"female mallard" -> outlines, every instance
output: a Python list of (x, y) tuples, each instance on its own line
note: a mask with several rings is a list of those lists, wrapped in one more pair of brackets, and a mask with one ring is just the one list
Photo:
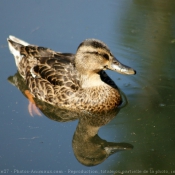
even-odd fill
[(20, 74), (25, 80), (32, 95), (37, 98), (53, 105), (73, 110), (83, 110), (95, 112), (110, 110), (118, 106), (121, 102), (121, 97), (117, 87), (104, 71), (104, 70), (109, 69), (124, 74), (135, 74), (135, 71), (131, 68), (121, 64), (112, 54), (107, 46), (101, 41), (94, 39), (87, 39), (80, 44), (77, 50), (76, 54), (64, 53), (56, 52), (50, 49), (29, 44), (13, 36), (9, 36), (8, 41), (10, 51), (14, 55), (17, 68)]

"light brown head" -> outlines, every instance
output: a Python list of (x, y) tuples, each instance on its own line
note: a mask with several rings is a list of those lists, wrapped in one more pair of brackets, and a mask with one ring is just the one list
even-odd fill
[(87, 39), (80, 44), (77, 50), (75, 58), (75, 64), (78, 71), (83, 74), (91, 74), (101, 72), (99, 71), (109, 69), (118, 72), (122, 74), (134, 74), (137, 72), (131, 68), (120, 63), (113, 55), (110, 51), (108, 47), (102, 42), (98, 40), (94, 39)]

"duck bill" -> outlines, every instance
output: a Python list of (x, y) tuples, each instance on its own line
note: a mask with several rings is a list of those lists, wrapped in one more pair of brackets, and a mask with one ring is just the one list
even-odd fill
[(119, 151), (132, 150), (133, 149), (133, 145), (132, 145), (128, 143), (121, 143), (107, 142), (107, 144), (104, 148), (108, 156), (112, 155), (114, 153)]
[(136, 74), (136, 71), (133, 69), (121, 63), (115, 58), (114, 58), (111, 64), (108, 68), (111, 70), (115, 71), (121, 74), (132, 75)]

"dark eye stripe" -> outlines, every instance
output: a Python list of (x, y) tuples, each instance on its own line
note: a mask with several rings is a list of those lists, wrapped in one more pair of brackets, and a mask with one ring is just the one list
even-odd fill
[(107, 60), (109, 60), (109, 55), (107, 54), (101, 54), (97, 52), (93, 51), (95, 52), (87, 52), (85, 53), (93, 54), (100, 55), (106, 59)]

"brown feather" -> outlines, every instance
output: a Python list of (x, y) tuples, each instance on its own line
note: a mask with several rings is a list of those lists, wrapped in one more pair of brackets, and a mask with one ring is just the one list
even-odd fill
[[(106, 64), (110, 61), (109, 58), (111, 54), (107, 46), (102, 44), (103, 47), (100, 48), (101, 44), (98, 40), (91, 48), (90, 43), (80, 45), (78, 48), (77, 54), (63, 53), (56, 52), (52, 50), (47, 48), (30, 45), (22, 45), (8, 38), (9, 43), (20, 53), (21, 57), (21, 61), (19, 62), (18, 69), (19, 72), (26, 82), (28, 87), (33, 95), (33, 96), (50, 104), (74, 110), (85, 110), (94, 112), (97, 111), (101, 111), (110, 110), (116, 107), (121, 103), (121, 99), (120, 94), (116, 85), (108, 76), (103, 70)], [(76, 61), (81, 57), (83, 57), (82, 62)], [(94, 48), (99, 50), (97, 52), (93, 50)], [(90, 50), (86, 52), (86, 47)], [(78, 51), (82, 51), (79, 54)]]

